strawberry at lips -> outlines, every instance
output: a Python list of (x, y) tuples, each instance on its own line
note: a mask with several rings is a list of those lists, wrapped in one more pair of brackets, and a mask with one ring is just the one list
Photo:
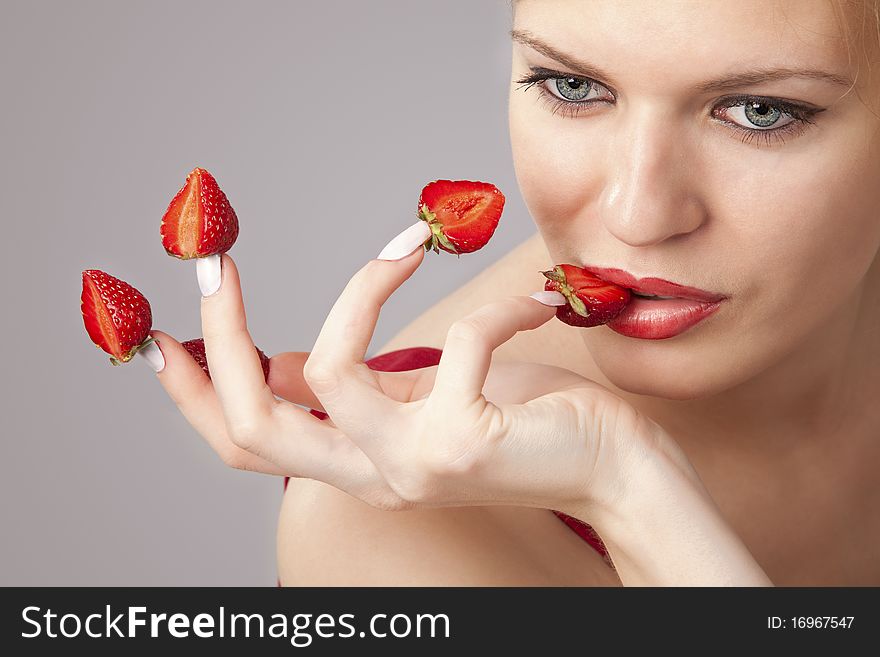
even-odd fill
[(614, 269), (584, 268), (569, 264), (559, 264), (552, 270), (542, 272), (546, 279), (545, 290), (562, 293), (568, 303), (558, 308), (556, 317), (571, 326), (590, 327), (605, 324), (614, 331), (624, 336), (643, 339), (662, 339), (674, 337), (693, 327), (717, 311), (726, 297), (721, 295), (654, 278), (636, 279), (625, 271)]

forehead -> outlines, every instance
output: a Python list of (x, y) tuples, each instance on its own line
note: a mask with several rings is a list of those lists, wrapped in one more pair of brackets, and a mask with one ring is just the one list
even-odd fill
[(850, 77), (854, 75), (856, 62), (850, 63), (843, 31), (832, 0), (517, 0), (514, 27), (529, 32), (576, 59), (584, 59), (613, 75), (632, 80), (634, 74), (655, 82), (691, 84), (751, 67), (815, 68)]

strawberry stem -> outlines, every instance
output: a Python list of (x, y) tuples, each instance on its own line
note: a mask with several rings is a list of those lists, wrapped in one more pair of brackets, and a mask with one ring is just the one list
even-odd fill
[(153, 336), (149, 336), (141, 343), (131, 348), (131, 350), (120, 360), (112, 356), (110, 358), (111, 365), (117, 366), (130, 361), (136, 353), (150, 344), (156, 341)]
[(458, 250), (447, 237), (443, 231), (443, 224), (436, 219), (436, 214), (431, 211), (427, 205), (423, 204), (420, 209), (418, 215), (419, 219), (425, 221), (429, 225), (432, 235), (425, 241), (424, 246), (426, 252), (433, 250), (435, 253), (439, 253), (438, 243), (442, 245), (460, 257), (460, 254)]
[(572, 309), (577, 314), (584, 317), (589, 317), (589, 312), (584, 303), (577, 295), (575, 291), (566, 281), (564, 270), (557, 265), (553, 270), (543, 271), (541, 272), (546, 278), (555, 283), (556, 292), (557, 291), (564, 295)]

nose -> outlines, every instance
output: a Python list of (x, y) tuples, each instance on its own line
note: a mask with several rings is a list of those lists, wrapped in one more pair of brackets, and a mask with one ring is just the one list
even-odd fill
[(675, 122), (646, 108), (621, 117), (616, 127), (606, 167), (607, 176), (599, 199), (598, 212), (607, 230), (622, 242), (634, 247), (656, 245), (674, 236), (692, 233), (706, 221), (704, 207), (695, 194), (699, 173), (696, 169), (695, 149), (681, 133), (669, 128)]

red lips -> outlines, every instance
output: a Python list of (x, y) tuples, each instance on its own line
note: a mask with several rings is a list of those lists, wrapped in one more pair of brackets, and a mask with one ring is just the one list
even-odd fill
[(606, 324), (614, 331), (626, 336), (644, 339), (665, 339), (682, 333), (717, 311), (725, 295), (679, 284), (653, 277), (638, 279), (624, 270), (594, 267), (581, 267), (569, 264), (559, 264), (552, 270), (541, 273), (547, 278), (545, 289), (561, 292), (568, 303), (557, 308), (556, 317), (565, 323), (575, 326), (588, 327)]
[(625, 287), (636, 293), (642, 294), (675, 297), (690, 300), (708, 302), (717, 302), (727, 297), (723, 294), (715, 293), (687, 286), (680, 285), (663, 279), (651, 277), (638, 279), (628, 272), (620, 269), (610, 269), (588, 266), (583, 268), (605, 280), (620, 286)]

